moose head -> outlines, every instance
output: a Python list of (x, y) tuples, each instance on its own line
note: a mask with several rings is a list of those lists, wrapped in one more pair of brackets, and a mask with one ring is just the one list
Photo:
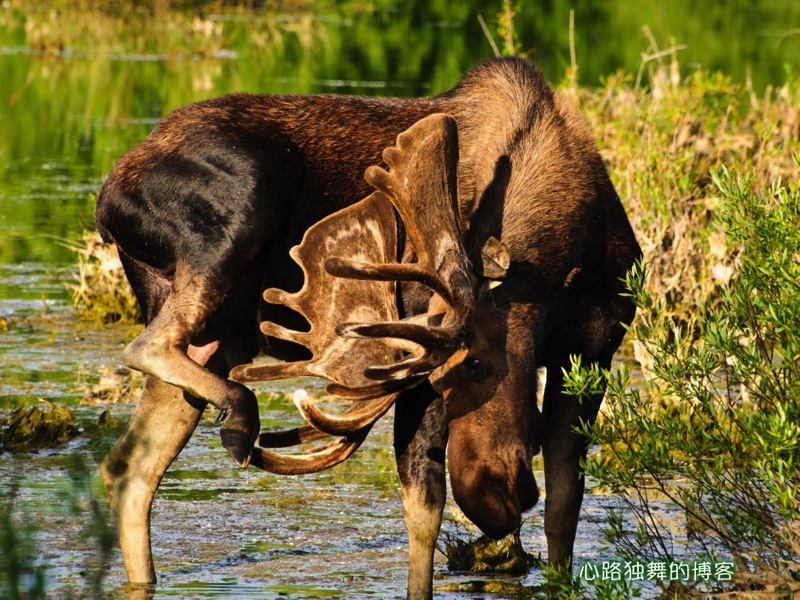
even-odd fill
[[(508, 250), (498, 238), (504, 199), (502, 190), (487, 190), (480, 207), (480, 227), (461, 222), (458, 205), (458, 131), (453, 117), (439, 113), (423, 118), (403, 133), (382, 155), (389, 170), (374, 166), (366, 170), (366, 180), (376, 190), (365, 199), (331, 215), (311, 227), (290, 254), (305, 273), (304, 285), (296, 294), (270, 288), (263, 293), (266, 302), (283, 305), (302, 315), (310, 326), (308, 331), (295, 331), (265, 320), (261, 325), (263, 334), (304, 345), (312, 352), (309, 360), (278, 364), (240, 365), (231, 372), (232, 380), (248, 382), (312, 375), (328, 380), (328, 393), (353, 402), (346, 412), (334, 415), (321, 411), (303, 392), (295, 392), (295, 403), (309, 425), (289, 431), (261, 434), (251, 464), (272, 472), (299, 474), (325, 469), (347, 458), (363, 441), (373, 424), (390, 408), (402, 391), (428, 380), (444, 400), (449, 433), (448, 452), (453, 495), (465, 514), (487, 534), (501, 538), (519, 525), (522, 512), (536, 503), (539, 494), (531, 470), (531, 458), (538, 450), (536, 435), (535, 369), (532, 342), (521, 330), (530, 327), (525, 307), (503, 291), (503, 282), (513, 262)], [(328, 435), (339, 438), (302, 455), (283, 455), (267, 449), (320, 439)], [(408, 315), (403, 298), (425, 294), (427, 311)]]

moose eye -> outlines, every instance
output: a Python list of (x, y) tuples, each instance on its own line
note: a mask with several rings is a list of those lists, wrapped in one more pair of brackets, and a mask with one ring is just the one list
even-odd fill
[(466, 366), (469, 372), (474, 375), (480, 370), (481, 366), (481, 361), (477, 358), (471, 357), (473, 358), (469, 358), (464, 362), (466, 362)]

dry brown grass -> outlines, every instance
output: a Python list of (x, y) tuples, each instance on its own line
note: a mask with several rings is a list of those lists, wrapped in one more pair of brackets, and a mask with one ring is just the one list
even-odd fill
[(757, 192), (766, 190), (774, 181), (798, 178), (792, 155), (800, 151), (800, 82), (796, 79), (759, 96), (746, 86), (734, 84), (721, 75), (696, 72), (682, 80), (676, 62), (657, 68), (651, 76), (652, 86), (646, 89), (633, 84), (630, 77), (620, 74), (608, 78), (605, 88), (598, 91), (576, 90), (576, 96), (589, 117), (608, 167), (642, 246), (648, 271), (648, 288), (654, 295), (666, 298), (669, 309), (678, 316), (695, 310), (700, 301), (712, 301), (718, 287), (733, 275), (735, 248), (730, 248), (715, 221), (716, 199), (710, 173), (723, 165), (740, 173), (753, 173)]
[(104, 243), (97, 232), (85, 233), (80, 243), (73, 246), (78, 258), (78, 271), (74, 283), (67, 284), (73, 300), (73, 305), (80, 316), (103, 323), (120, 322), (137, 322), (141, 320), (141, 313), (135, 297), (125, 276), (115, 245)]

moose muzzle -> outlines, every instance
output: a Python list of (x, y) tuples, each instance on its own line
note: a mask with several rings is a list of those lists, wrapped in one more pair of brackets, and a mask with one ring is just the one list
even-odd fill
[(488, 536), (499, 540), (520, 526), (522, 513), (534, 506), (539, 499), (539, 491), (531, 469), (532, 452), (522, 442), (493, 447), (480, 430), (460, 424), (459, 419), (451, 422), (448, 449), (448, 460), (452, 491), (455, 500), (466, 516)]

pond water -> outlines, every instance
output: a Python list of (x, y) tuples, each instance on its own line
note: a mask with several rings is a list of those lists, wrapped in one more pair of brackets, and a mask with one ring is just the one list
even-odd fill
[[(65, 285), (75, 276), (73, 243), (93, 225), (93, 196), (117, 157), (144, 137), (165, 113), (186, 103), (235, 91), (292, 93), (431, 94), (451, 87), (469, 66), (493, 53), (476, 17), (480, 12), (494, 31), (501, 2), (464, 2), (455, 8), (440, 0), (423, 2), (359, 4), (339, 9), (332, 3), (319, 3), (325, 10), (251, 15), (237, 12), (162, 20), (62, 9), (6, 1), (0, 5), (0, 415), (39, 398), (73, 406), (86, 433), (63, 447), (34, 454), (0, 454), (0, 498), (21, 532), (27, 531), (53, 597), (90, 596), (92, 573), (107, 572), (103, 590), (113, 597), (122, 596), (123, 572), (118, 550), (102, 564), (99, 540), (108, 517), (95, 467), (114, 434), (90, 436), (105, 406), (82, 401), (95, 385), (129, 375), (121, 370), (121, 348), (134, 337), (137, 327), (80, 322), (74, 315)], [(219, 443), (210, 412), (167, 475), (154, 506), (154, 550), (161, 579), (156, 597), (401, 597), (405, 586), (406, 540), (391, 447), (391, 417), (384, 418), (356, 456), (335, 469), (307, 477), (279, 477), (233, 467)], [(792, 0), (736, 3), (638, 2), (634, 13), (626, 1), (575, 3), (575, 46), (581, 82), (594, 86), (601, 76), (622, 69), (635, 74), (650, 43), (642, 28), (647, 25), (658, 48), (687, 44), (677, 54), (685, 72), (700, 65), (723, 70), (742, 83), (750, 73), (756, 91), (781, 83), (782, 70), (799, 56), (800, 5)], [(569, 61), (569, 3), (551, 1), (546, 8), (521, 7), (516, 23), (520, 43), (554, 81), (560, 80)], [(610, 497), (589, 494), (575, 547), (579, 556), (597, 561), (609, 556), (601, 529)], [(296, 423), (293, 406), (263, 389), (260, 408), (265, 425)], [(530, 515), (522, 531), (523, 545), (534, 554), (545, 550), (541, 503)], [(436, 584), (466, 584), (477, 577), (448, 573), (441, 554), (436, 563)], [(112, 415), (124, 422), (133, 406), (127, 401), (111, 406)], [(536, 585), (537, 571), (525, 578), (504, 580), (511, 585)], [(473, 597), (468, 591), (439, 591), (437, 598)], [(448, 520), (444, 528), (455, 533), (460, 527)], [(517, 597), (513, 590), (488, 596)]]

